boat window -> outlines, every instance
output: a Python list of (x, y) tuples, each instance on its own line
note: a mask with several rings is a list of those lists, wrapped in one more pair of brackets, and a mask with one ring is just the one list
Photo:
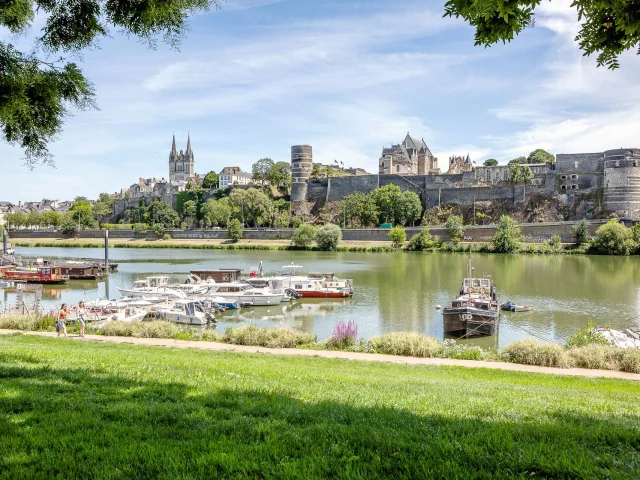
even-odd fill
[(473, 287), (478, 288), (480, 287), (480, 280), (476, 279), (473, 279)]
[(485, 287), (489, 287), (489, 280), (482, 280), (482, 286)]
[(296, 284), (295, 287), (295, 289), (301, 289), (304, 287), (300, 284)]
[(194, 315), (194, 304), (192, 303), (185, 305), (185, 311), (187, 315)]

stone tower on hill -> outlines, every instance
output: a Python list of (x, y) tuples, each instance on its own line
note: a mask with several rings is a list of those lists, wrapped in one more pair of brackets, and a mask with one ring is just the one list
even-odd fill
[(169, 158), (169, 179), (173, 182), (186, 182), (195, 176), (194, 161), (194, 155), (191, 148), (190, 135), (188, 137), (186, 152), (183, 152), (183, 150), (177, 151), (176, 146), (175, 136), (174, 134), (173, 139), (172, 147)]

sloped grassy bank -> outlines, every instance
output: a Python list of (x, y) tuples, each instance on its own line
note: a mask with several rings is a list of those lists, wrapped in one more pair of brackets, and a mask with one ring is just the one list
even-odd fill
[[(111, 336), (170, 339), (219, 342), (240, 345), (259, 346), (271, 348), (297, 348), (323, 350), (335, 350), (417, 357), (496, 361), (561, 368), (576, 367), (580, 368), (612, 370), (640, 374), (640, 350), (619, 348), (606, 344), (590, 325), (570, 339), (569, 348), (554, 344), (542, 344), (532, 340), (525, 340), (513, 343), (496, 352), (447, 340), (441, 341), (414, 332), (396, 332), (373, 337), (367, 340), (359, 340), (357, 336), (333, 337), (321, 342), (312, 334), (288, 328), (263, 328), (253, 325), (228, 328), (223, 334), (212, 330), (193, 330), (165, 321), (135, 322), (123, 322), (115, 321), (97, 329), (87, 326), (87, 333)], [(47, 317), (38, 319), (27, 316), (0, 316), (0, 329), (13, 329), (31, 331), (54, 331), (55, 320)], [(78, 327), (70, 324), (67, 328), (69, 333), (75, 333)]]
[(283, 357), (82, 342), (68, 342), (30, 336), (1, 336), (0, 341), (0, 470), (3, 478), (20, 479), (82, 478), (103, 479), (272, 478), (276, 479), (373, 478), (415, 479), (420, 478), (636, 478), (640, 467), (638, 444), (640, 437), (640, 386), (637, 382), (444, 367), (413, 366), (314, 358)]

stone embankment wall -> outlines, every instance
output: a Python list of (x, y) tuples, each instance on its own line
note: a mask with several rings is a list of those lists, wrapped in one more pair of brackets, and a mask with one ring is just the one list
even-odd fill
[[(541, 242), (556, 234), (560, 236), (564, 242), (573, 242), (572, 229), (577, 222), (555, 222), (520, 225), (526, 242)], [(343, 230), (343, 240), (352, 241), (389, 241), (389, 230), (376, 228), (370, 229), (351, 229)], [(167, 231), (173, 239), (204, 240), (216, 240), (227, 239), (226, 230), (195, 229), (183, 231)], [(268, 229), (264, 230), (244, 230), (243, 239), (260, 240), (287, 240), (292, 237), (293, 229)], [(495, 224), (486, 226), (469, 226), (465, 228), (465, 237), (466, 241), (483, 242), (489, 241), (495, 233)], [(48, 231), (10, 231), (10, 238), (32, 238), (53, 239), (62, 237), (61, 233)], [(132, 230), (109, 230), (109, 239), (123, 239), (146, 238), (135, 235)], [(102, 239), (105, 231), (99, 230), (86, 230), (78, 233), (77, 238), (84, 239)], [(432, 235), (436, 235), (443, 241), (450, 241), (449, 236), (444, 228), (434, 227), (429, 229)], [(607, 220), (589, 221), (589, 231), (593, 236), (599, 226), (604, 224)], [(421, 231), (422, 227), (406, 228), (408, 239)], [(154, 238), (150, 234), (147, 238)]]

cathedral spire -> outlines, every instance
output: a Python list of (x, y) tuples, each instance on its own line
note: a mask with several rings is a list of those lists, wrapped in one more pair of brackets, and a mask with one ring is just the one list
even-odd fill
[(175, 134), (173, 134), (172, 150), (171, 151), (172, 154), (176, 154), (177, 152), (176, 147)]
[(186, 151), (186, 152), (188, 155), (191, 151), (190, 134), (188, 134), (188, 141)]

